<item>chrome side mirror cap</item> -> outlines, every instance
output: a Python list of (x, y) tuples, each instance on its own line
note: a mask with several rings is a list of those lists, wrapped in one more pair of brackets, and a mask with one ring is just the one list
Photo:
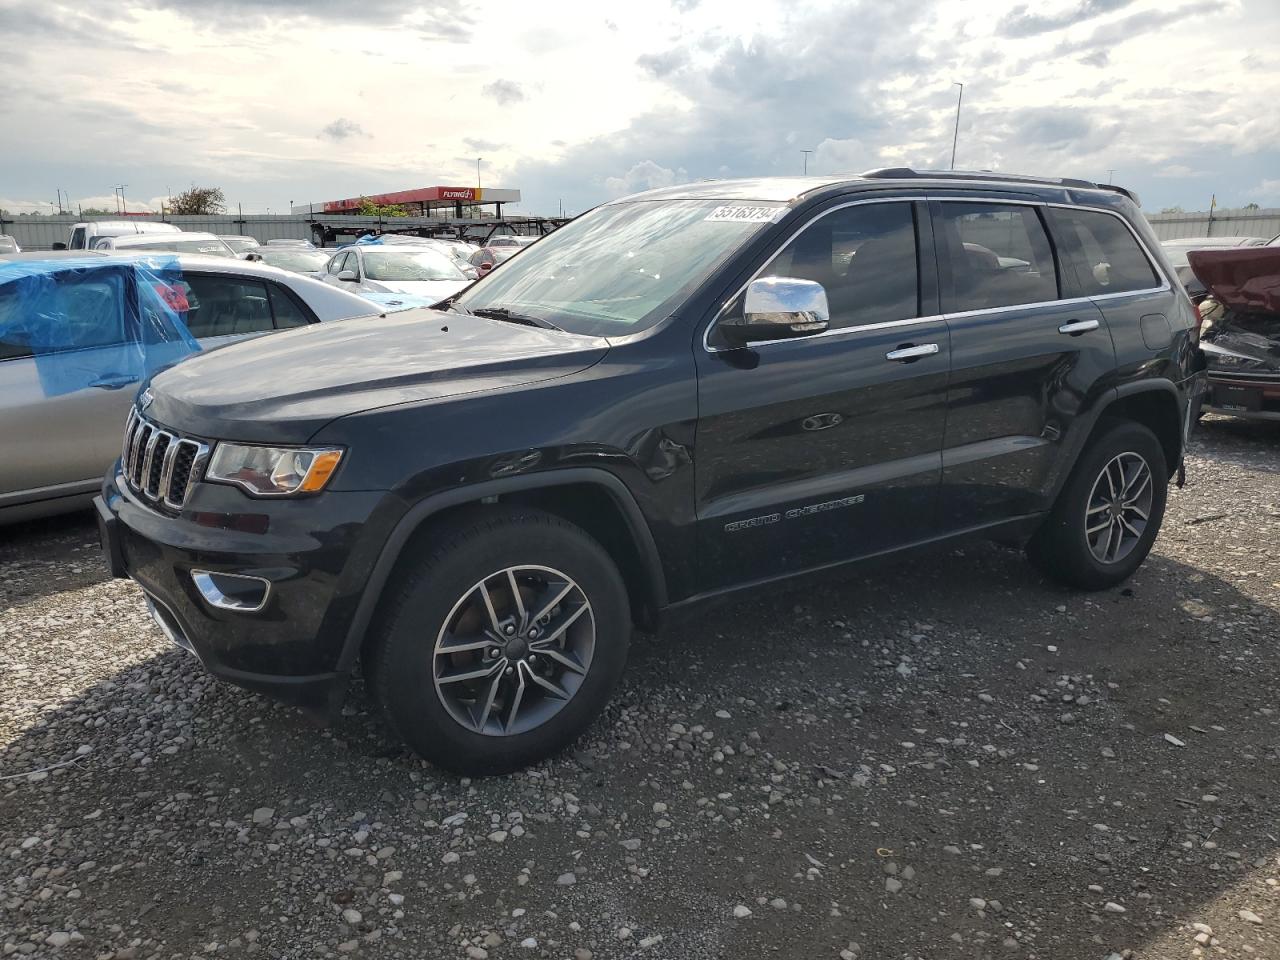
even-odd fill
[(830, 315), (826, 291), (820, 283), (804, 279), (781, 277), (764, 277), (752, 281), (746, 288), (743, 315), (723, 321), (719, 326), (728, 339), (739, 344), (812, 335), (828, 330)]

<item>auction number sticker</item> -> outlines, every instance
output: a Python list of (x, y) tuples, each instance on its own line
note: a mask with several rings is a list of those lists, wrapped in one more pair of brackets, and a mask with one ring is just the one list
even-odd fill
[(772, 222), (785, 213), (786, 207), (735, 205), (723, 205), (712, 210), (705, 220), (711, 222)]

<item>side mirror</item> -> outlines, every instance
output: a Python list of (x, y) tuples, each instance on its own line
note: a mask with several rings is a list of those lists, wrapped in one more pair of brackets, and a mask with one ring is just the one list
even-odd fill
[(358, 282), (358, 276), (356, 272), (352, 270), (343, 270), (338, 273), (336, 279), (340, 281), (349, 282)]
[(746, 289), (743, 316), (720, 322), (719, 328), (729, 340), (739, 344), (805, 336), (823, 332), (828, 328), (830, 315), (826, 291), (820, 283), (803, 279), (780, 277), (766, 277), (753, 280)]
[(68, 248), (66, 242), (54, 242), (51, 246), (51, 250), (60, 251), (67, 250)]

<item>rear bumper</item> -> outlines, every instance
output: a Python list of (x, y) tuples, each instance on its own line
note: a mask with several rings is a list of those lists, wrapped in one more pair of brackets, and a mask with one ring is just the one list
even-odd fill
[(1280, 421), (1280, 377), (1259, 378), (1255, 379), (1243, 376), (1216, 376), (1211, 368), (1207, 376), (1207, 384), (1203, 407), (1206, 412), (1243, 419)]
[[(114, 467), (94, 502), (105, 558), (113, 576), (133, 579), (143, 591), (155, 622), (172, 641), (195, 655), (210, 673), (237, 685), (312, 709), (328, 711), (345, 691), (346, 672), (338, 666), (357, 598), (346, 595), (346, 582), (367, 580), (351, 567), (359, 564), (357, 547), (367, 518), (383, 495), (376, 493), (336, 493), (300, 500), (253, 500), (229, 486), (198, 484), (180, 516), (164, 515), (138, 499), (120, 481)], [(249, 579), (264, 586), (261, 605), (235, 609), (220, 606), (196, 576), (202, 573)]]

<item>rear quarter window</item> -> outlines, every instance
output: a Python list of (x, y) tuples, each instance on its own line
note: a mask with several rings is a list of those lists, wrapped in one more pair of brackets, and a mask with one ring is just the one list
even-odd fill
[(1120, 217), (1102, 212), (1054, 207), (1047, 210), (1063, 269), (1064, 297), (1092, 296), (1148, 290), (1161, 286), (1161, 280), (1136, 238)]

